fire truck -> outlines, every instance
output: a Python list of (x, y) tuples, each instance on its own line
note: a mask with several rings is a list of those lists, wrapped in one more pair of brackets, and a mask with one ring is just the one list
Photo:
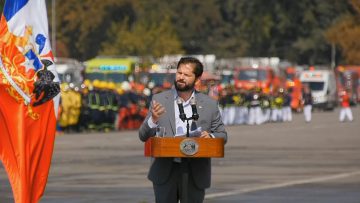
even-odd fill
[(356, 103), (360, 102), (360, 77), (359, 79), (360, 71), (360, 66), (338, 66), (335, 70), (336, 79), (336, 83), (338, 92), (338, 95), (340, 98), (340, 94), (344, 91), (348, 91), (350, 98), (350, 103), (351, 105), (355, 105)]
[(270, 67), (260, 67), (254, 66), (256, 67), (240, 67), (235, 69), (234, 79), (235, 87), (238, 88), (250, 89), (258, 87), (259, 88), (265, 89), (265, 88), (270, 90), (278, 88), (280, 85), (279, 79), (276, 76), (273, 69)]
[(96, 79), (102, 81), (110, 81), (118, 83), (128, 81), (128, 77), (133, 73), (138, 63), (135, 59), (130, 57), (126, 58), (116, 58), (103, 57), (99, 57), (92, 59), (85, 62), (84, 63), (86, 67), (85, 72), (85, 79), (88, 79), (92, 81)]

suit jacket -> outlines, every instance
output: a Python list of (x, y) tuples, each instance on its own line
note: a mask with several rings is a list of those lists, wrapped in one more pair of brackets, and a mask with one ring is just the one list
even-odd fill
[[(197, 127), (201, 126), (203, 131), (207, 131), (218, 138), (223, 138), (225, 143), (227, 140), (227, 135), (220, 114), (217, 102), (208, 96), (199, 92), (195, 92), (196, 104), (199, 115), (199, 119), (196, 122)], [(153, 96), (153, 100), (157, 101), (164, 106), (166, 110), (165, 114), (161, 116), (158, 122), (159, 126), (165, 126), (165, 131), (167, 136), (174, 136), (176, 133), (175, 118), (174, 95), (174, 88), (160, 93)], [(193, 180), (198, 187), (204, 189), (210, 187), (211, 177), (211, 158), (197, 158), (195, 159), (190, 159), (189, 164)], [(155, 184), (160, 184), (164, 183), (168, 180), (173, 164), (173, 158), (155, 158), (149, 170), (148, 178)], [(149, 138), (155, 135), (155, 128), (150, 128), (148, 124), (148, 119), (151, 118), (151, 110), (139, 129), (139, 139), (145, 142)]]

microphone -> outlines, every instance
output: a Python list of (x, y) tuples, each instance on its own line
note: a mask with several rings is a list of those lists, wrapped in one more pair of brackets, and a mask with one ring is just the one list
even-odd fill
[(196, 103), (195, 97), (192, 97), (190, 101), (190, 104), (192, 109), (193, 115), (192, 114), (192, 119), (196, 121), (197, 119), (198, 121), (199, 115), (197, 112)]
[(186, 119), (186, 115), (184, 111), (183, 104), (183, 102), (181, 98), (180, 97), (177, 99), (178, 109), (179, 107), (179, 112), (180, 114), (179, 115), (180, 119), (184, 122)]

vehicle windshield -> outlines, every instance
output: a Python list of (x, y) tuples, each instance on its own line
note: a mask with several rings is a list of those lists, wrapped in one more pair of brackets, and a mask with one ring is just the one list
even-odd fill
[(267, 72), (264, 70), (260, 70), (256, 69), (250, 70), (251, 69), (247, 70), (242, 70), (239, 72), (238, 79), (241, 80), (256, 80), (261, 81), (266, 80), (267, 76)]
[(324, 89), (324, 82), (307, 82), (303, 84), (308, 84), (308, 85), (312, 91), (320, 91)]
[(117, 83), (120, 83), (128, 80), (127, 75), (122, 73), (106, 73), (108, 74), (100, 73), (88, 73), (85, 75), (85, 79), (94, 80), (96, 79), (102, 81), (109, 81)]
[(221, 75), (221, 83), (224, 84), (231, 84), (231, 80), (233, 79), (233, 75)]
[(106, 79), (105, 78), (105, 77), (103, 73), (86, 73), (85, 75), (85, 79), (88, 79), (92, 81), (96, 79), (101, 81)]
[(150, 78), (150, 82), (151, 81), (155, 83), (155, 86), (162, 86), (165, 81), (172, 83), (175, 79), (175, 74), (173, 73), (151, 73), (149, 74)]
[(116, 83), (120, 83), (125, 81), (129, 81), (128, 80), (127, 74), (121, 73), (107, 73), (106, 76), (106, 81), (111, 81)]

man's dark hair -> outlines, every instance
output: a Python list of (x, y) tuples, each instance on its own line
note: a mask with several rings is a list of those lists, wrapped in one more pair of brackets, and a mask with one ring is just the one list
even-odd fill
[(202, 77), (201, 76), (203, 72), (203, 65), (197, 58), (191, 57), (182, 57), (179, 61), (177, 65), (177, 69), (179, 68), (180, 64), (195, 64), (195, 67), (193, 71), (194, 73), (196, 78)]

